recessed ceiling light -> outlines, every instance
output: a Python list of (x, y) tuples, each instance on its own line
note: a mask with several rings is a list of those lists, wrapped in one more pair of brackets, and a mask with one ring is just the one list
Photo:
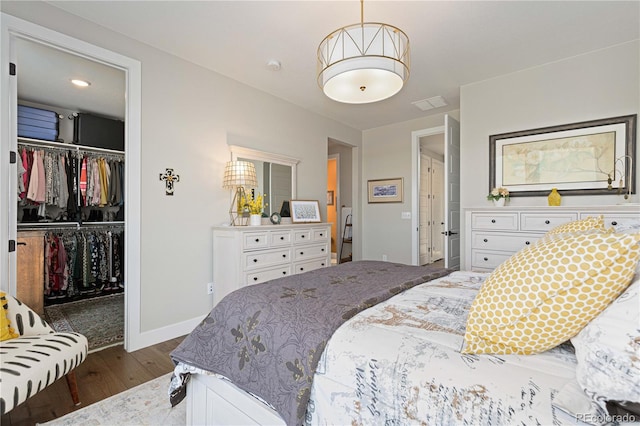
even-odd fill
[(91, 83), (87, 81), (78, 79), (72, 79), (71, 82), (75, 85), (79, 87), (87, 87), (91, 85)]

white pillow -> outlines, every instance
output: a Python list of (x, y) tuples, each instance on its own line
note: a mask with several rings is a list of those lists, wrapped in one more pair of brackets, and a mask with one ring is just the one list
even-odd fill
[(598, 316), (570, 340), (574, 346), (578, 363), (576, 373), (578, 381), (585, 393), (604, 409), (606, 400), (640, 402), (640, 275), (636, 269), (636, 274), (630, 286)]

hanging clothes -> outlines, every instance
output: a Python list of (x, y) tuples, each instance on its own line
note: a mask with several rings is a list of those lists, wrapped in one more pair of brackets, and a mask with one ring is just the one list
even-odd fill
[(103, 294), (123, 289), (124, 230), (119, 228), (105, 230), (83, 229), (54, 232), (48, 232), (45, 236), (45, 286), (44, 291), (45, 301), (58, 303), (67, 299), (74, 299)]

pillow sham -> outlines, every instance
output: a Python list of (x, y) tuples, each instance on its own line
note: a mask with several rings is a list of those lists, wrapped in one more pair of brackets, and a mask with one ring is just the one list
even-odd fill
[(2, 307), (0, 315), (0, 341), (3, 341), (19, 337), (19, 336), (14, 330), (11, 326), (10, 322), (7, 316), (8, 302), (6, 297), (6, 293), (0, 291), (0, 303)]
[(515, 254), (496, 268), (486, 280), (471, 306), (467, 320), (463, 353), (520, 354), (530, 354), (542, 352), (555, 346), (574, 336), (592, 319), (606, 308), (630, 283), (640, 256), (638, 244), (640, 234), (589, 233), (569, 234), (565, 237), (543, 239)]
[(613, 302), (598, 316), (589, 323), (572, 339), (578, 363), (576, 373), (578, 382), (585, 392), (589, 396), (604, 409), (606, 400), (640, 402), (640, 277), (637, 273), (633, 282), (624, 293)]
[(605, 226), (604, 219), (603, 215), (596, 217), (590, 216), (584, 219), (577, 220), (573, 221), (563, 224), (557, 226), (547, 231), (546, 235), (569, 233), (591, 230), (595, 229), (600, 230), (605, 230)]

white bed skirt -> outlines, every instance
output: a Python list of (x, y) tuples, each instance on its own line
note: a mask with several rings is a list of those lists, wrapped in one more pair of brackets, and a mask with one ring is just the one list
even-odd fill
[(284, 426), (285, 422), (274, 410), (251, 395), (242, 390), (228, 381), (211, 375), (192, 374), (187, 386), (187, 412), (186, 425), (217, 425), (221, 426), (242, 425), (273, 425)]

